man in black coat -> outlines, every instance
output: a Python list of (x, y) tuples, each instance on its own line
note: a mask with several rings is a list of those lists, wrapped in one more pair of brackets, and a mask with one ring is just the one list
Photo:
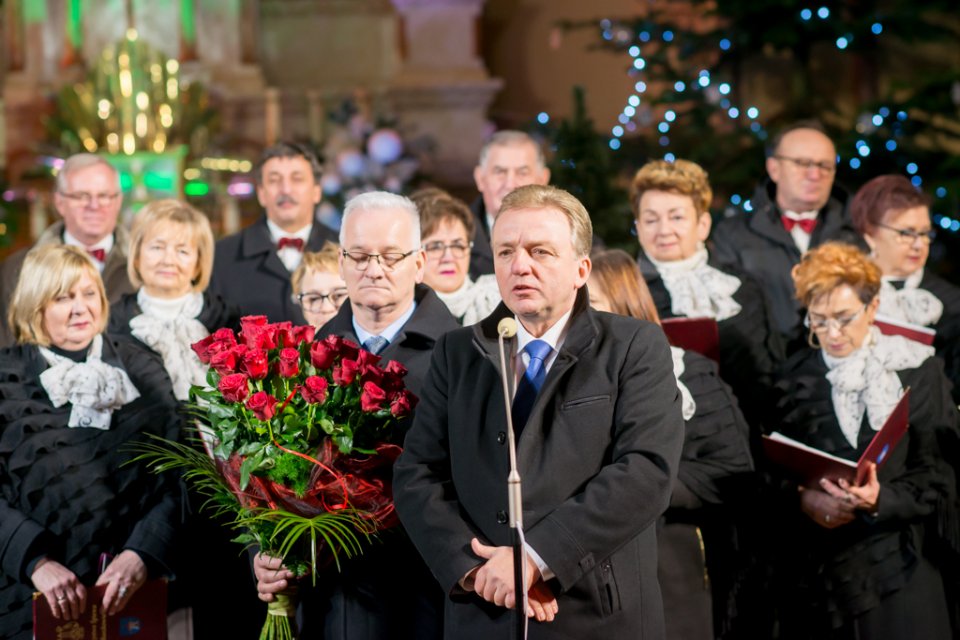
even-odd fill
[[(645, 639), (664, 638), (664, 621), (657, 572), (656, 520), (667, 507), (678, 467), (684, 428), (670, 350), (662, 332), (652, 323), (590, 310), (585, 285), (590, 271), (591, 222), (583, 206), (572, 195), (553, 187), (525, 186), (506, 196), (493, 230), (498, 282), (505, 302), (482, 323), (451, 332), (438, 341), (413, 425), (395, 469), (394, 493), (399, 517), (446, 594), (445, 637), (461, 640), (509, 637), (516, 599), (508, 522), (508, 457), (506, 411), (511, 410), (518, 435), (517, 460), (523, 483), (524, 559), (531, 639), (564, 638)], [(505, 407), (498, 354), (498, 322), (506, 317), (518, 319), (517, 339), (510, 341), (509, 377), (517, 380), (512, 409)]]
[(243, 230), (219, 241), (216, 246), (210, 290), (239, 308), (241, 315), (266, 315), (271, 322), (291, 321), (298, 325), (305, 322), (299, 306), (292, 300), (291, 274), (299, 264), (303, 251), (319, 251), (326, 241), (335, 241), (334, 232), (315, 220), (314, 210), (321, 197), (320, 179), (321, 168), (315, 156), (309, 149), (293, 143), (280, 143), (264, 150), (255, 169), (258, 202), (265, 208), (265, 216)]
[(471, 206), (472, 213), (477, 217), (469, 270), (470, 277), (475, 280), (481, 275), (492, 274), (494, 270), (490, 242), (493, 223), (504, 197), (518, 187), (530, 184), (545, 185), (549, 183), (550, 171), (546, 166), (543, 150), (537, 141), (525, 132), (512, 130), (503, 130), (495, 133), (481, 149), (478, 164), (474, 170), (474, 179), (480, 195)]
[[(389, 193), (373, 192), (354, 197), (345, 207), (340, 239), (343, 250), (340, 259), (341, 274), (347, 286), (350, 301), (317, 334), (318, 340), (333, 334), (352, 340), (381, 356), (384, 367), (389, 360), (397, 360), (409, 370), (404, 383), (419, 397), (434, 345), (441, 335), (460, 326), (434, 291), (421, 284), (426, 256), (420, 246), (419, 213), (409, 199)], [(369, 549), (361, 556), (344, 563), (340, 574), (332, 567), (317, 578), (318, 589), (307, 589), (308, 581), (300, 582), (304, 638), (322, 637), (326, 640), (438, 640), (442, 627), (442, 592), (402, 530), (383, 533), (383, 543)], [(277, 560), (258, 555), (254, 563), (262, 599), (269, 601), (292, 577)]]
[(720, 263), (738, 267), (758, 281), (768, 297), (775, 327), (783, 335), (789, 352), (795, 351), (797, 342), (804, 340), (800, 303), (795, 299), (791, 270), (805, 251), (832, 239), (863, 245), (852, 224), (847, 208), (848, 194), (833, 183), (836, 170), (836, 149), (820, 124), (814, 121), (802, 121), (785, 128), (772, 140), (766, 161), (769, 180), (760, 186), (751, 200), (752, 211), (723, 220), (715, 228), (711, 239), (713, 244), (712, 256)]

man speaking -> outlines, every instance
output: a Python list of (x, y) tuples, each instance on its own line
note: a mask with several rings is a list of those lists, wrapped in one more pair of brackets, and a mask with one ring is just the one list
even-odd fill
[[(414, 422), (395, 470), (395, 503), (404, 526), (446, 594), (444, 637), (462, 639), (508, 637), (516, 600), (508, 518), (508, 457), (506, 411), (511, 410), (517, 439), (517, 465), (522, 478), (526, 576), (531, 639), (570, 638), (663, 638), (663, 614), (657, 577), (655, 521), (667, 506), (683, 442), (683, 422), (670, 351), (661, 329), (650, 323), (590, 310), (585, 285), (590, 272), (591, 221), (582, 204), (567, 192), (548, 186), (529, 185), (515, 190), (504, 199), (491, 234), (495, 273), (504, 302), (486, 321), (444, 335), (436, 345)], [(506, 371), (516, 382), (511, 408), (505, 407), (498, 352), (498, 324), (505, 316), (517, 319), (517, 338), (511, 339)]]

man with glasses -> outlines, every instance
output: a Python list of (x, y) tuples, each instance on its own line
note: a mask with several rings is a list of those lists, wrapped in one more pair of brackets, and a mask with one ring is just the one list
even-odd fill
[(291, 274), (299, 266), (304, 251), (320, 251), (326, 241), (335, 239), (332, 230), (315, 221), (314, 210), (321, 197), (320, 181), (322, 169), (314, 153), (302, 145), (284, 142), (265, 149), (254, 170), (258, 202), (266, 210), (263, 217), (238, 233), (224, 238), (217, 243), (210, 289), (240, 308), (241, 315), (266, 315), (271, 322), (288, 321), (303, 324), (304, 316), (292, 297)]
[(719, 262), (741, 268), (758, 280), (768, 295), (775, 327), (785, 338), (789, 354), (802, 342), (801, 309), (795, 298), (791, 270), (804, 252), (829, 240), (842, 240), (863, 246), (852, 225), (847, 209), (848, 195), (834, 183), (837, 159), (836, 150), (821, 124), (815, 121), (800, 121), (783, 129), (772, 139), (765, 165), (769, 178), (758, 189), (750, 201), (750, 210), (721, 221), (712, 234), (713, 254)]
[[(347, 288), (349, 301), (318, 331), (317, 340), (333, 334), (354, 341), (382, 358), (381, 365), (394, 360), (407, 367), (406, 386), (419, 397), (437, 338), (459, 326), (435, 293), (421, 283), (426, 257), (421, 245), (419, 215), (416, 207), (408, 198), (385, 192), (369, 192), (352, 198), (345, 206), (340, 234), (340, 271)], [(301, 637), (349, 640), (378, 640), (386, 637), (419, 640), (439, 639), (442, 635), (443, 593), (404, 534), (396, 533), (355, 559), (341, 564), (341, 572), (332, 567), (316, 580), (317, 588), (311, 588), (309, 579), (299, 583), (304, 618)], [(257, 555), (254, 563), (261, 600), (269, 601), (294, 578), (278, 559)]]
[[(127, 257), (128, 235), (125, 229), (116, 223), (123, 203), (118, 171), (103, 158), (94, 154), (83, 153), (72, 156), (65, 161), (56, 177), (54, 205), (62, 219), (54, 223), (43, 232), (34, 246), (63, 243), (84, 249), (101, 274), (110, 302), (115, 302), (124, 294), (134, 291), (127, 274)], [(10, 255), (0, 266), (0, 306), (6, 310), (28, 249), (24, 249)], [(0, 323), (0, 347), (8, 346), (14, 342), (4, 317)]]

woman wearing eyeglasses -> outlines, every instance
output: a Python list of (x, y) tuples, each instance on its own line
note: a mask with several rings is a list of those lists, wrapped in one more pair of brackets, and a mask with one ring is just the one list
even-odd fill
[(340, 274), (338, 261), (340, 250), (339, 245), (327, 241), (319, 252), (305, 252), (299, 265), (292, 274), (291, 280), (294, 302), (300, 306), (306, 321), (318, 329), (335, 316), (342, 305), (348, 298), (346, 284)]
[(427, 258), (423, 282), (431, 287), (463, 326), (474, 324), (489, 315), (501, 300), (495, 277), (491, 275), (480, 276), (476, 281), (470, 280), (468, 273), (475, 219), (466, 204), (440, 189), (427, 188), (410, 196), (419, 209), (423, 238), (422, 245)]
[(851, 203), (851, 215), (855, 226), (870, 248), (872, 257), (882, 272), (878, 313), (880, 318), (930, 327), (936, 331), (934, 346), (939, 356), (945, 361), (947, 374), (953, 383), (953, 398), (960, 404), (960, 288), (952, 284), (925, 268), (934, 234), (929, 208), (930, 200), (905, 177), (897, 175), (883, 175), (868, 181), (857, 193)]
[(649, 162), (639, 170), (633, 179), (630, 196), (641, 253), (639, 259), (640, 267), (661, 317), (707, 317), (716, 319), (719, 325), (720, 375), (732, 387), (740, 402), (742, 410), (757, 437), (768, 409), (764, 403), (774, 370), (783, 357), (779, 336), (773, 329), (765, 295), (755, 280), (746, 274), (727, 267), (721, 268), (712, 262), (704, 244), (710, 232), (712, 222), (709, 209), (712, 193), (707, 174), (700, 166), (692, 162), (678, 159), (674, 162), (660, 161)]
[(899, 336), (884, 336), (872, 325), (880, 303), (881, 270), (854, 246), (829, 242), (807, 253), (792, 272), (798, 298), (807, 310), (809, 347), (789, 358), (775, 387), (779, 432), (820, 450), (851, 461), (858, 459), (909, 386), (909, 430), (878, 471), (874, 465), (861, 487), (822, 479), (819, 487), (800, 489), (775, 469), (769, 469), (780, 497), (766, 514), (779, 550), (775, 571), (782, 638), (896, 639), (900, 638), (952, 638), (942, 572), (957, 542), (954, 480), (945, 458), (957, 449), (957, 410), (949, 395), (949, 383), (932, 348)]

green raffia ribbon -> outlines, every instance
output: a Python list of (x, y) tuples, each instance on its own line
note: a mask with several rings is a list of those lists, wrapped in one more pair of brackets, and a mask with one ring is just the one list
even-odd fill
[(295, 618), (298, 604), (298, 588), (294, 585), (277, 594), (272, 602), (268, 603), (267, 616), (260, 634), (260, 640), (293, 640), (299, 636)]

